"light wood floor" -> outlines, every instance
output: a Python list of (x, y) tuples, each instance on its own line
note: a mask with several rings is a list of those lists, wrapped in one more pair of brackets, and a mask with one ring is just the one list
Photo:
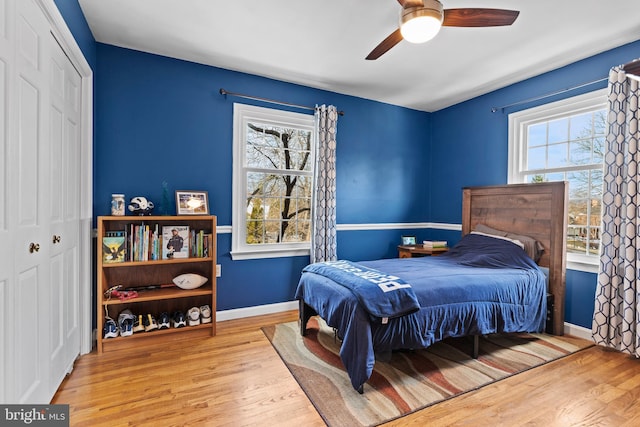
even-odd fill
[[(76, 362), (74, 370), (61, 386), (52, 403), (70, 404), (70, 417), (72, 426), (282, 426), (321, 426), (325, 424), (261, 331), (260, 326), (296, 320), (297, 311), (218, 323), (218, 336), (195, 340), (137, 340), (135, 348), (98, 355), (94, 353), (83, 356)], [(437, 426), (459, 425), (474, 426), (640, 426), (640, 361), (623, 354), (595, 347), (411, 414), (386, 426)]]

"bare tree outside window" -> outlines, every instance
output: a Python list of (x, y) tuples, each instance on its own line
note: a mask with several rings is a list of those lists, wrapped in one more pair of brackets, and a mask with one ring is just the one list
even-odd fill
[(246, 131), (246, 158), (245, 162), (246, 180), (246, 244), (261, 244), (291, 242), (310, 242), (311, 232), (312, 160), (311, 152), (312, 134), (310, 130), (279, 126), (255, 122), (249, 122)]

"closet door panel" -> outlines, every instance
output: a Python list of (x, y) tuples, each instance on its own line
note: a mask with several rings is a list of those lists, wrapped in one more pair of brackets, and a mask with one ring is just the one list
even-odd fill
[(51, 36), (50, 43), (49, 139), (51, 143), (49, 179), (51, 189), (48, 220), (50, 228), (51, 263), (52, 273), (50, 282), (51, 300), (51, 334), (53, 341), (50, 356), (51, 385), (58, 385), (71, 368), (80, 348), (79, 299), (79, 272), (78, 257), (80, 228), (79, 230), (80, 152), (80, 113), (77, 101), (79, 97), (80, 76), (72, 65), (57, 41)]
[(49, 374), (50, 326), (51, 313), (50, 300), (50, 233), (48, 216), (50, 163), (49, 136), (49, 82), (48, 63), (49, 24), (39, 7), (31, 0), (16, 1), (15, 34), (15, 94), (11, 104), (16, 113), (12, 120), (16, 129), (12, 132), (11, 144), (16, 144), (16, 155), (14, 172), (17, 188), (11, 188), (13, 208), (17, 216), (15, 221), (14, 272), (16, 279), (13, 302), (15, 323), (11, 332), (14, 336), (14, 360), (8, 362), (17, 368), (13, 372), (15, 387), (19, 392), (15, 397), (18, 402), (47, 403), (51, 397)]
[(39, 291), (39, 287), (42, 282), (41, 272), (37, 265), (21, 272), (17, 277), (17, 291), (15, 295), (15, 302), (17, 307), (31, 307), (29, 311), (16, 310), (17, 317), (16, 322), (19, 333), (13, 334), (14, 338), (13, 346), (16, 355), (15, 366), (16, 379), (15, 384), (15, 396), (10, 396), (10, 400), (20, 403), (40, 402), (45, 396), (48, 385), (44, 381), (49, 379), (46, 373), (46, 366), (42, 365), (41, 357), (43, 350), (43, 345), (49, 345), (40, 339), (40, 328), (37, 326), (43, 322), (42, 314), (34, 304), (34, 297)]
[(10, 92), (13, 85), (11, 78), (11, 66), (14, 56), (14, 46), (10, 36), (11, 32), (10, 27), (11, 5), (5, 0), (0, 0), (0, 241), (5, 243), (0, 246), (0, 321), (3, 326), (0, 329), (0, 341), (3, 345), (0, 349), (0, 402), (7, 402), (9, 387), (10, 369), (7, 362), (11, 359), (10, 346), (4, 344), (10, 342), (9, 332), (14, 327), (12, 322), (13, 316), (10, 288), (10, 282), (13, 276), (13, 235), (10, 230), (9, 217), (10, 206), (9, 191), (11, 172), (11, 157), (9, 143), (10, 125)]

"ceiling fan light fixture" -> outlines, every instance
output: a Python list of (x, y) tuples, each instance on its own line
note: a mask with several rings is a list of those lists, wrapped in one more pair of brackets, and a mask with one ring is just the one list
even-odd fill
[(423, 43), (428, 41), (435, 37), (439, 31), (442, 25), (444, 13), (442, 4), (436, 0), (424, 0), (424, 6), (420, 7), (411, 7), (403, 9), (400, 19), (400, 31), (404, 39), (412, 43)]

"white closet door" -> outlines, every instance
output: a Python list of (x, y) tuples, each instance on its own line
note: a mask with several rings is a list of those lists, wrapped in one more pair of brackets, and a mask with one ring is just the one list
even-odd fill
[(49, 75), (48, 68), (49, 24), (37, 6), (30, 0), (16, 1), (15, 36), (16, 40), (14, 116), (15, 132), (10, 143), (15, 145), (14, 150), (13, 175), (17, 181), (11, 190), (13, 196), (11, 204), (16, 211), (16, 235), (14, 251), (15, 261), (13, 301), (13, 354), (14, 396), (8, 396), (9, 400), (21, 403), (33, 403), (48, 402), (50, 390), (48, 350), (50, 346), (49, 321), (51, 317), (49, 286), (49, 268), (50, 246), (47, 240), (49, 232), (49, 152), (48, 135)]
[(50, 174), (48, 182), (50, 235), (48, 242), (50, 246), (50, 331), (51, 347), (49, 353), (52, 395), (71, 367), (80, 350), (79, 294), (80, 176), (80, 132), (81, 78), (54, 37), (50, 35), (50, 95), (49, 118)]
[(0, 403), (47, 404), (80, 352), (80, 277), (88, 283), (88, 222), (82, 230), (81, 203), (88, 203), (81, 199), (82, 161), (92, 151), (81, 143), (87, 116), (82, 88), (85, 83), (52, 34), (52, 30), (66, 41), (70, 36), (60, 35), (59, 31), (64, 22), (51, 2), (41, 0), (0, 0)]
[[(13, 273), (13, 249), (12, 245), (13, 235), (9, 222), (9, 204), (8, 189), (10, 181), (11, 164), (9, 152), (9, 128), (11, 107), (9, 103), (9, 93), (13, 85), (12, 74), (12, 66), (14, 54), (14, 47), (12, 37), (13, 32), (11, 28), (13, 21), (8, 18), (13, 15), (12, 4), (4, 0), (0, 0), (0, 243), (0, 295), (0, 343), (4, 343), (0, 349), (0, 385), (7, 385), (9, 378), (8, 362), (11, 358), (11, 348), (7, 345), (9, 338), (9, 332), (12, 327), (12, 313), (11, 292)], [(8, 397), (5, 393), (5, 386), (0, 386), (0, 402), (6, 402)]]

